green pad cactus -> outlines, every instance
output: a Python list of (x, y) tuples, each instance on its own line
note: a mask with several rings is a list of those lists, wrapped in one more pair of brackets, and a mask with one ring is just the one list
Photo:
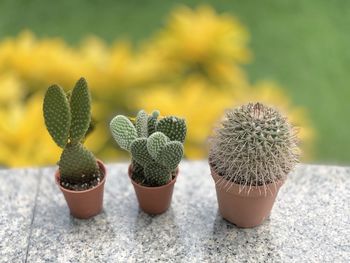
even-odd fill
[(130, 151), (130, 146), (134, 139), (135, 140), (138, 136), (137, 131), (135, 127), (132, 123), (127, 117), (121, 115), (117, 115), (119, 116), (114, 117), (110, 123), (110, 128), (113, 137), (121, 148), (125, 150)]
[(162, 165), (170, 170), (175, 170), (180, 162), (184, 153), (183, 145), (179, 142), (177, 141), (174, 141), (167, 143), (162, 149), (159, 155), (158, 156), (157, 161)]
[[(159, 111), (153, 111), (152, 115), (145, 116), (145, 111), (140, 111), (137, 115), (135, 126), (129, 119), (124, 116), (118, 115), (112, 121), (110, 126), (111, 132), (116, 141), (120, 147), (130, 152), (132, 157), (133, 179), (138, 182), (148, 186), (159, 186), (168, 183), (171, 179), (184, 154), (183, 143), (186, 133), (186, 124), (184, 120), (176, 117), (168, 117), (158, 120), (159, 115)], [(145, 123), (145, 118), (147, 121), (147, 134), (144, 129)], [(166, 134), (159, 130), (163, 130), (168, 133)], [(149, 137), (143, 137), (146, 133)], [(169, 134), (171, 138), (166, 135)]]
[(43, 113), (46, 126), (51, 136), (58, 146), (63, 148), (59, 163), (59, 168), (61, 176), (61, 184), (82, 184), (93, 181), (101, 174), (95, 158), (92, 153), (85, 148), (81, 142), (85, 137), (91, 121), (91, 98), (85, 78), (81, 78), (76, 84), (71, 93), (67, 94), (59, 86), (55, 85), (49, 87), (45, 95), (43, 106)]
[(132, 143), (130, 148), (130, 152), (132, 155), (134, 160), (138, 163), (143, 166), (145, 166), (153, 162), (153, 161), (152, 157), (148, 151), (147, 146), (147, 142), (148, 142), (147, 138), (136, 138)]
[(49, 87), (45, 95), (44, 99), (43, 108), (45, 124), (49, 133), (57, 145), (63, 149), (68, 141), (69, 134), (71, 122), (71, 116), (70, 111), (69, 104), (63, 89), (56, 85), (54, 85)]
[(155, 162), (154, 162), (150, 164), (146, 166), (145, 166), (144, 170), (145, 178), (146, 178), (148, 183), (153, 186), (159, 186), (164, 185), (170, 181), (171, 179), (171, 172), (165, 167), (160, 165)]
[(172, 141), (179, 141), (183, 143), (185, 139), (187, 131), (185, 120), (174, 116), (169, 116), (162, 119), (158, 122), (156, 126), (156, 130), (163, 133)]
[(150, 116), (148, 116), (147, 126), (148, 130), (148, 136), (152, 135), (155, 131), (156, 133), (156, 128), (157, 120), (159, 116), (159, 114), (160, 114), (158, 110), (154, 110)]
[(147, 149), (149, 153), (152, 157), (153, 159), (157, 159), (159, 154), (164, 147), (170, 140), (169, 138), (162, 133), (160, 132), (155, 132), (148, 138), (147, 143)]
[(292, 169), (298, 161), (299, 150), (297, 145), (298, 141), (294, 127), (290, 124), (284, 116), (275, 109), (264, 105), (260, 103), (249, 103), (249, 104), (227, 111), (225, 117), (222, 121), (221, 125), (216, 129), (215, 134), (210, 141), (210, 152), (209, 156), (210, 162), (217, 173), (226, 179), (237, 184), (252, 186), (263, 185), (276, 182), (284, 178)]
[(132, 160), (131, 164), (132, 170), (132, 179), (136, 182), (140, 184), (145, 184), (146, 180), (144, 174), (144, 170), (143, 166), (139, 164), (133, 159)]
[(96, 163), (96, 159), (92, 153), (88, 150), (80, 143), (73, 144), (67, 144), (62, 153), (60, 159), (59, 164), (61, 176), (61, 180), (72, 184), (85, 183), (89, 182), (95, 178), (99, 175), (99, 171)]
[(72, 120), (71, 119), (70, 135), (70, 139), (72, 143), (77, 143), (83, 139), (89, 127), (91, 120), (90, 111), (91, 113), (91, 99), (86, 80), (82, 77), (76, 84), (70, 96), (70, 104)]
[(139, 137), (147, 137), (148, 135), (148, 116), (146, 112), (142, 110), (140, 111), (139, 111), (137, 115), (135, 124), (138, 136)]

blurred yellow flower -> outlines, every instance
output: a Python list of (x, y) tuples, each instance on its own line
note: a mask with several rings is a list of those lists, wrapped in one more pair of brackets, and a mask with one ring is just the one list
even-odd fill
[(72, 84), (70, 81), (81, 75), (77, 70), (84, 70), (78, 56), (75, 54), (74, 50), (68, 48), (64, 41), (58, 38), (52, 39), (44, 39), (39, 41), (29, 32), (27, 31), (22, 33), (16, 38), (9, 38), (0, 44), (0, 50), (6, 50), (0, 53), (4, 63), (0, 64), (0, 69), (13, 71), (28, 84), (28, 88), (37, 89), (41, 88), (41, 85), (48, 85), (54, 81), (59, 80), (62, 85)]
[(73, 86), (76, 80), (83, 75), (88, 80), (92, 93), (94, 103), (92, 112), (96, 129), (88, 136), (86, 144), (99, 158), (108, 159), (122, 156), (110, 138), (108, 127), (109, 120), (117, 113), (131, 115), (141, 108), (150, 111), (157, 107), (163, 115), (177, 115), (185, 117), (188, 123), (188, 135), (186, 143), (186, 158), (206, 158), (206, 140), (216, 122), (222, 115), (224, 109), (249, 101), (257, 100), (278, 106), (284, 110), (295, 124), (301, 127), (300, 136), (308, 158), (314, 134), (306, 113), (303, 108), (293, 106), (290, 100), (280, 87), (272, 83), (262, 82), (252, 86), (241, 64), (249, 62), (252, 56), (247, 46), (249, 38), (247, 30), (233, 16), (217, 13), (208, 5), (193, 9), (182, 7), (175, 9), (170, 15), (165, 26), (136, 49), (128, 41), (119, 41), (110, 45), (96, 36), (90, 36), (74, 47), (69, 45), (61, 38), (48, 38), (38, 39), (28, 30), (15, 37), (4, 38), (0, 43), (0, 131), (0, 165), (11, 166), (24, 166), (51, 164), (57, 161), (61, 150), (53, 142), (46, 131), (42, 115), (42, 107), (43, 93), (50, 84), (57, 83), (66, 89)]
[(42, 106), (42, 97), (40, 96), (29, 99), (26, 104), (16, 103), (6, 110), (0, 110), (0, 117), (2, 121), (0, 125), (0, 142), (1, 146), (0, 157), (0, 164), (12, 166), (27, 166), (54, 163), (58, 160), (59, 154), (59, 148), (54, 145), (43, 125), (41, 110)]
[(172, 12), (165, 28), (156, 35), (154, 41), (150, 43), (150, 48), (157, 50), (158, 58), (165, 61), (169, 68), (169, 72), (177, 77), (181, 74), (189, 75), (198, 74), (206, 77), (210, 80), (223, 84), (226, 82), (237, 85), (245, 85), (245, 78), (242, 78), (243, 72), (237, 65), (248, 62), (251, 56), (249, 49), (247, 48), (248, 34), (244, 27), (233, 17), (225, 14), (219, 16), (210, 6), (202, 6), (193, 10), (187, 7), (181, 7)]
[(0, 90), (1, 88), (0, 97), (0, 105), (1, 107), (8, 106), (14, 102), (15, 101), (22, 100), (24, 93), (23, 83), (14, 75), (14, 74), (6, 72), (8, 73), (0, 73)]

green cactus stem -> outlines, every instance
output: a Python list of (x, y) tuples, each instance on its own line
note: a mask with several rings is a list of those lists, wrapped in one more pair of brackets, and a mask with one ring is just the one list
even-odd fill
[(59, 168), (61, 176), (61, 181), (70, 183), (71, 184), (86, 183), (90, 182), (95, 179), (99, 176), (99, 170), (97, 166), (96, 159), (92, 153), (88, 150), (80, 143), (73, 144), (67, 144), (62, 153), (60, 159), (59, 164)]
[(156, 133), (156, 126), (158, 118), (160, 114), (158, 110), (154, 110), (151, 115), (148, 116), (147, 127), (148, 125), (148, 136), (152, 135), (155, 131)]
[(147, 183), (144, 174), (144, 170), (143, 166), (139, 164), (134, 160), (132, 159), (131, 165), (132, 173), (132, 180), (133, 180), (138, 183), (142, 185), (146, 185)]
[(148, 183), (153, 186), (159, 186), (167, 184), (171, 179), (171, 171), (166, 168), (167, 167), (162, 166), (155, 162), (152, 163), (144, 167), (144, 169), (145, 177)]

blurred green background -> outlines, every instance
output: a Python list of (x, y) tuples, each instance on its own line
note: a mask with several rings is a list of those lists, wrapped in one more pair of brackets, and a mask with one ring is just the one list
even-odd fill
[[(294, 104), (306, 107), (316, 133), (315, 144), (313, 155), (314, 162), (325, 163), (350, 164), (350, 139), (348, 135), (350, 128), (350, 90), (349, 86), (350, 78), (349, 70), (350, 62), (350, 36), (349, 32), (350, 20), (350, 2), (345, 0), (329, 1), (311, 0), (307, 1), (295, 0), (243, 1), (214, 0), (216, 1), (182, 1), (181, 3), (191, 7), (205, 3), (211, 6), (219, 13), (228, 13), (237, 17), (248, 30), (251, 38), (249, 46), (254, 55), (252, 63), (245, 66), (251, 80), (271, 79), (280, 84), (291, 98)], [(25, 29), (29, 29), (40, 37), (62, 37), (69, 43), (74, 45), (88, 35), (94, 34), (107, 41), (118, 39), (130, 39), (135, 46), (146, 39), (163, 24), (168, 13), (181, 2), (177, 1), (159, 1), (154, 0), (140, 1), (131, 0), (125, 1), (86, 1), (80, 0), (48, 1), (2, 0), (0, 4), (0, 36), (14, 36)]]

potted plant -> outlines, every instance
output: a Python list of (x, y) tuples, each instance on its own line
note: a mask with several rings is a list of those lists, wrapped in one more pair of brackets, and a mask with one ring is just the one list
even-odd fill
[(55, 174), (55, 180), (65, 198), (72, 215), (78, 218), (88, 218), (97, 214), (102, 210), (104, 186), (106, 178), (106, 169), (103, 163), (95, 158), (93, 154), (83, 146), (83, 141), (90, 126), (91, 118), (91, 98), (87, 83), (85, 79), (81, 77), (76, 84), (71, 93), (65, 93), (62, 88), (57, 85), (53, 85), (48, 88), (44, 98), (43, 111), (46, 126), (49, 133), (56, 144), (63, 149), (60, 159), (58, 163), (59, 168)]
[(284, 182), (288, 174), (294, 167), (298, 161), (299, 154), (298, 143), (295, 129), (282, 114), (275, 109), (259, 103), (250, 103), (228, 111), (210, 140), (209, 162), (211, 169), (211, 173), (216, 185), (217, 198), (220, 212), (224, 218), (239, 227), (253, 227), (259, 225), (269, 216), (279, 189)]
[(147, 213), (152, 214), (160, 214), (166, 211), (170, 205), (174, 186), (179, 171), (178, 166), (183, 156), (184, 150), (183, 144), (187, 130), (185, 120), (174, 116), (159, 118), (159, 112), (155, 111), (150, 115), (141, 109), (138, 113), (134, 121), (122, 115), (118, 115), (111, 120), (110, 125), (110, 129), (113, 136), (120, 147), (131, 154), (132, 160), (128, 170), (129, 176), (133, 185), (141, 209)]

